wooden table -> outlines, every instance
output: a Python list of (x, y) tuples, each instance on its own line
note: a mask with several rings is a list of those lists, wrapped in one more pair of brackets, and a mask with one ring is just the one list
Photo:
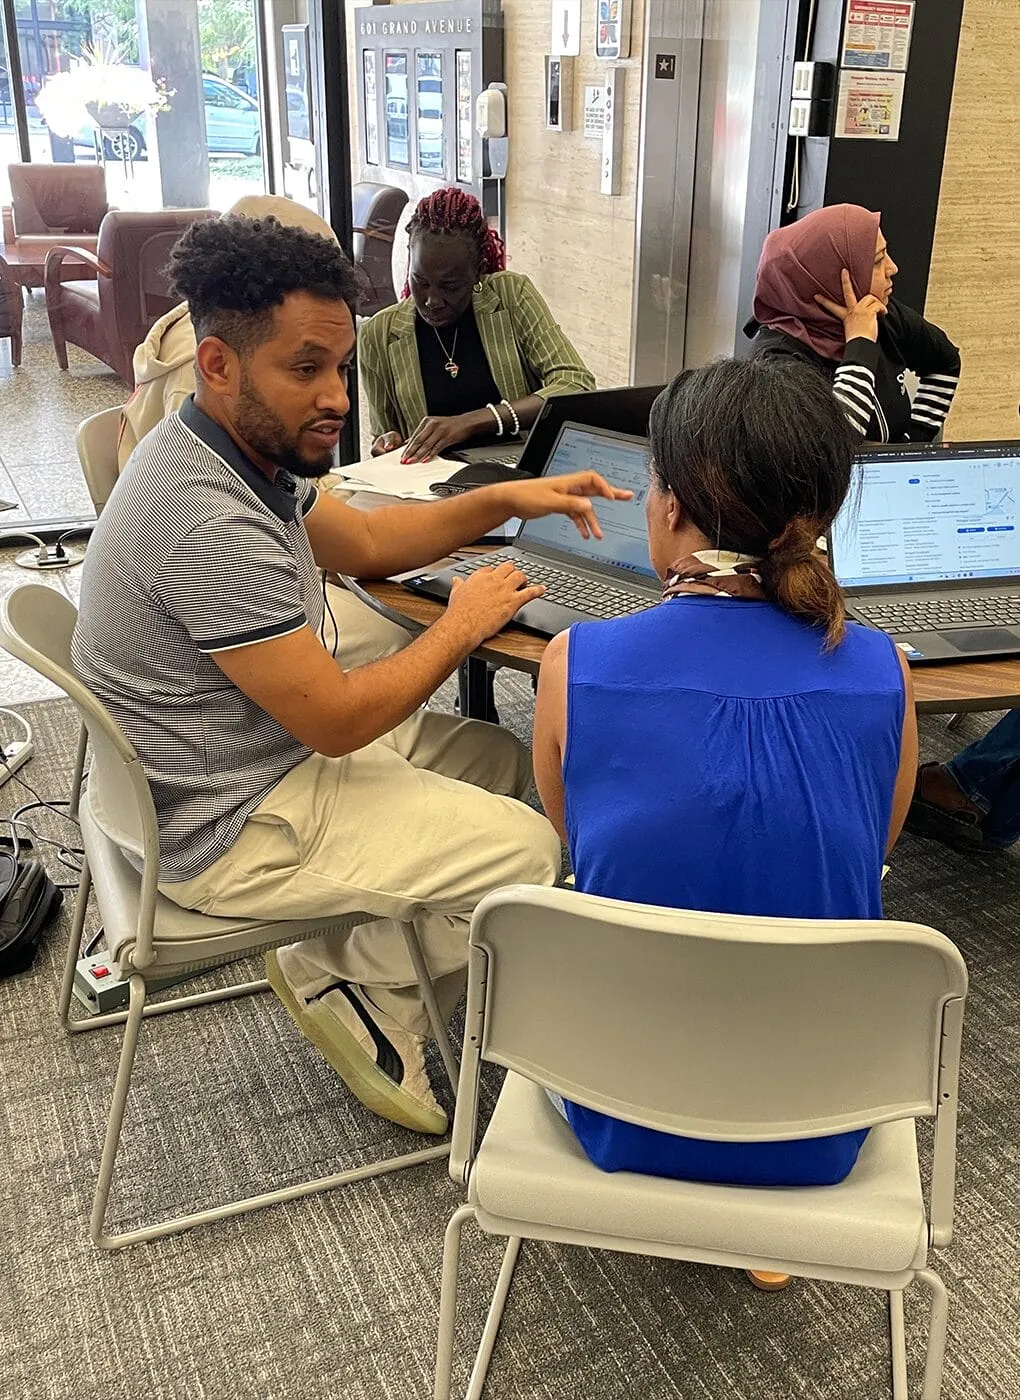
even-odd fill
[[(42, 288), (44, 284), (44, 274), (47, 255), (52, 248), (67, 246), (81, 246), (87, 251), (95, 252), (98, 239), (94, 236), (66, 235), (58, 237), (40, 237), (36, 239), (23, 239), (15, 244), (8, 243), (0, 244), (0, 254), (14, 279), (22, 288)], [(97, 273), (93, 267), (75, 259), (66, 259), (61, 268), (61, 281), (96, 280)]]
[[(31, 289), (43, 287), (46, 257), (51, 248), (64, 245), (61, 238), (40, 238), (27, 245), (23, 242), (16, 245), (9, 243), (0, 243), (0, 338), (10, 337), (12, 362), (16, 366), (22, 362), (23, 299)], [(97, 274), (94, 268), (76, 259), (68, 258), (60, 266), (60, 281), (96, 280)], [(81, 240), (88, 248), (98, 240), (92, 238)]]
[[(1020, 707), (1020, 659), (998, 661), (928, 665), (911, 668), (918, 713), (960, 713), (970, 711), (994, 711)], [(472, 717), (479, 714), (477, 686), (481, 686), (486, 663), (537, 675), (547, 640), (511, 624), (475, 652), (472, 659), (476, 663), (468, 677), (469, 696), (462, 695), (462, 713)], [(413, 593), (393, 582), (344, 580), (363, 601), (388, 618), (414, 632), (422, 631), (441, 615), (446, 605)]]

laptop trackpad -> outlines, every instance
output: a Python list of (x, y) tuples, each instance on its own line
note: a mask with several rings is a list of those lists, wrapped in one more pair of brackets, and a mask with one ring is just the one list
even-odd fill
[(941, 640), (962, 653), (1005, 651), (1020, 649), (1020, 633), (1000, 628), (987, 627), (971, 629), (953, 629), (940, 633)]

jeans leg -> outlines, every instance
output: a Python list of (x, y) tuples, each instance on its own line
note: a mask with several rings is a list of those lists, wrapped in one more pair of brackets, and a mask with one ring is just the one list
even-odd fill
[(945, 767), (967, 797), (986, 814), (982, 827), (987, 844), (1004, 847), (1012, 844), (1020, 835), (1020, 710), (1011, 710), (981, 739), (962, 750)]

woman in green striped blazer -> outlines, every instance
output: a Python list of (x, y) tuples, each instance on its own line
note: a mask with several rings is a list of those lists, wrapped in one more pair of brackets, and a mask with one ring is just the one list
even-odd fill
[(421, 201), (409, 223), (410, 269), (403, 300), (369, 320), (359, 334), (358, 367), (368, 401), (375, 454), (403, 446), (405, 461), (426, 461), (450, 447), (476, 440), (513, 438), (531, 426), (548, 396), (596, 388), (594, 379), (529, 278), (506, 270), (503, 242), (487, 224), (477, 200), (460, 190), (443, 189)]

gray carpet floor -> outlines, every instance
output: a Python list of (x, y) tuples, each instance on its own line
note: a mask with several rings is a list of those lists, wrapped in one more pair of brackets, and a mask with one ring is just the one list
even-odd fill
[[(441, 1164), (433, 1164), (113, 1255), (98, 1254), (87, 1241), (87, 1223), (118, 1050), (116, 1031), (66, 1038), (55, 1027), (54, 1002), (68, 929), (70, 897), (30, 973), (0, 982), (0, 1396), (15, 1400), (310, 1400), (420, 1400), (430, 1394), (443, 1229), (460, 1196)], [(852, 1288), (800, 1281), (778, 1296), (758, 1294), (738, 1273), (636, 1257), (526, 1245), (486, 1390), (489, 1400), (758, 1400), (762, 1396), (852, 1400), (888, 1394), (888, 1355), (881, 1298)], [(329, 1171), (420, 1142), (361, 1111), (270, 995), (150, 1021), (144, 1029), (112, 1204), (112, 1225), (148, 1220)], [(956, 1239), (935, 1261), (952, 1295), (945, 1400), (1003, 1400), (1020, 1395), (1018, 1248), (1020, 969), (1017, 932), (1018, 857), (963, 856), (907, 835), (897, 848), (886, 884), (886, 914), (928, 923), (954, 937), (968, 961), (972, 984), (965, 1043)], [(37, 755), (21, 775), (46, 797), (66, 795), (77, 725), (65, 701), (21, 706), (36, 729)], [(466, 1232), (460, 1391), (498, 1261), (498, 1246)], [(530, 685), (521, 677), (499, 678), (498, 699), (505, 721), (526, 738), (532, 709)], [(945, 756), (989, 722), (974, 716), (952, 737), (937, 720), (922, 726), (925, 756)], [(908, 1297), (908, 1336), (916, 1359), (923, 1294)], [(41, 833), (71, 841), (66, 824), (46, 813), (30, 816)], [(0, 815), (30, 797), (10, 782), (0, 790)], [(486, 1082), (488, 1104), (499, 1082)]]

